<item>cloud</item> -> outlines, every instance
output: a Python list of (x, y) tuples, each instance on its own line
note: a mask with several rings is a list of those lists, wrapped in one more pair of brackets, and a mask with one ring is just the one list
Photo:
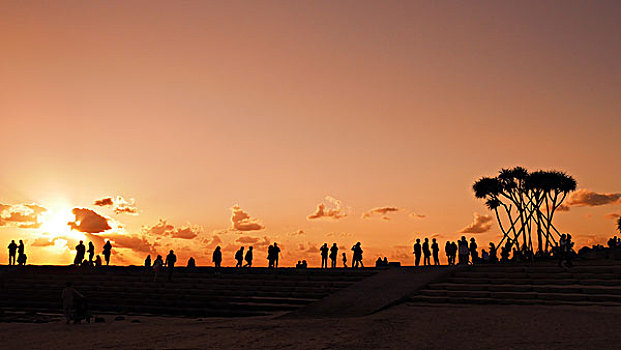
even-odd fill
[(47, 211), (47, 209), (35, 203), (31, 203), (29, 204), (18, 204), (12, 205), (0, 204), (0, 226), (7, 226), (9, 225), (21, 228), (39, 228), (41, 225), (39, 218), (41, 214)]
[(95, 246), (99, 249), (101, 249), (105, 243), (105, 240), (110, 240), (114, 248), (125, 248), (140, 253), (157, 254), (156, 249), (158, 245), (157, 243), (150, 243), (145, 236), (118, 234), (98, 234), (84, 233), (87, 239), (94, 242)]
[(243, 236), (236, 239), (236, 242), (243, 244), (254, 244), (258, 242), (259, 242), (260, 238), (255, 237)]
[(323, 202), (318, 204), (316, 208), (315, 212), (307, 216), (307, 220), (322, 219), (330, 219), (337, 220), (345, 217), (348, 215), (346, 211), (342, 206), (341, 201), (334, 198), (330, 196), (326, 196), (324, 200), (334, 206), (329, 209), (327, 204)]
[(44, 237), (40, 237), (35, 239), (31, 246), (36, 247), (41, 247), (54, 246), (57, 238), (55, 238), (49, 239)]
[(292, 236), (300, 236), (305, 234), (305, 231), (301, 229), (298, 230), (293, 232), (288, 235)]
[(473, 223), (461, 230), (460, 233), (482, 233), (486, 232), (490, 230), (492, 225), (492, 217), (489, 215), (481, 215), (477, 213), (474, 213), (474, 219)]
[(87, 208), (73, 208), (72, 212), (75, 217), (75, 221), (66, 223), (73, 229), (85, 233), (98, 233), (106, 231), (111, 229), (108, 219), (92, 210)]
[(385, 206), (386, 207), (379, 207), (371, 209), (366, 212), (362, 214), (361, 218), (366, 219), (377, 216), (381, 216), (383, 220), (390, 220), (389, 213), (393, 213), (401, 211), (404, 211), (401, 208)]
[(93, 204), (97, 206), (108, 207), (113, 207), (114, 212), (117, 214), (125, 213), (131, 215), (138, 215), (138, 210), (135, 204), (135, 200), (131, 199), (127, 200), (121, 196), (111, 197), (113, 196), (108, 196), (98, 200), (95, 200)]
[(426, 218), (426, 215), (422, 214), (414, 213), (416, 212), (412, 212), (408, 215), (411, 217), (418, 218)]
[(261, 224), (255, 219), (251, 218), (249, 214), (242, 210), (236, 203), (231, 209), (232, 213), (231, 220), (232, 224), (232, 228), (238, 231), (253, 231), (262, 230), (266, 227)]
[(166, 219), (159, 219), (158, 223), (152, 226), (143, 226), (142, 230), (144, 234), (149, 234), (159, 236), (166, 236), (174, 238), (185, 239), (192, 239), (196, 237), (202, 230), (200, 226), (194, 225), (188, 225), (180, 227), (176, 227), (173, 225), (168, 223)]
[(617, 218), (621, 217), (621, 212), (617, 212), (619, 213), (610, 213), (605, 215), (604, 217), (610, 219), (619, 219)]
[(219, 236), (215, 235), (211, 238), (212, 239), (206, 238), (203, 241), (203, 242), (206, 246), (206, 248), (212, 250), (222, 243), (222, 239)]
[(570, 195), (567, 201), (567, 205), (572, 206), (598, 206), (610, 204), (621, 204), (621, 193), (599, 193), (595, 192), (585, 189), (579, 189)]

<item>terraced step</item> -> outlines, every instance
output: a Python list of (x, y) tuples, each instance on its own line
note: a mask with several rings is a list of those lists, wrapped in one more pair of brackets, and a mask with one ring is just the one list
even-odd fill
[(436, 296), (416, 295), (411, 298), (410, 301), (414, 305), (418, 305), (422, 303), (428, 303), (433, 304), (437, 303), (448, 304), (495, 304), (518, 305), (564, 305), (587, 306), (606, 306), (621, 307), (621, 303), (617, 302), (607, 302), (578, 301), (545, 299), (514, 299), (506, 298), (502, 299), (496, 298), (485, 298), (457, 297)]

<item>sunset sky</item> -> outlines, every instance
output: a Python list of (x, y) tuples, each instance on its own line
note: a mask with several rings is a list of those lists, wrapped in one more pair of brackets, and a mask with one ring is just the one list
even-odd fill
[(224, 249), (224, 265), (232, 265), (234, 252), (240, 245), (255, 247), (255, 265), (266, 266), (266, 244), (277, 241), (283, 252), (281, 264), (292, 265), (303, 258), (318, 266), (320, 244), (337, 242), (351, 258), (351, 245), (361, 240), (366, 264), (372, 265), (379, 255), (412, 265), (411, 244), (416, 237), (437, 237), (442, 245), (472, 224), (480, 247), (498, 239), (499, 229), (482, 202), (474, 197), (471, 186), (479, 176), (494, 176), (500, 168), (520, 165), (530, 169), (562, 169), (577, 179), (579, 191), (571, 198), (569, 211), (558, 214), (555, 225), (563, 232), (571, 232), (579, 244), (604, 243), (615, 231), (615, 217), (621, 214), (621, 1), (228, 1), (66, 1), (44, 2), (1, 1), (0, 6), (0, 158), (0, 263), (6, 264), (9, 240), (24, 239), (31, 264), (70, 264), (77, 240), (93, 241), (99, 254), (105, 237), (114, 240), (113, 264), (141, 264), (147, 254), (163, 254), (174, 248), (182, 265), (192, 255), (199, 265), (211, 264), (211, 252), (217, 244)]

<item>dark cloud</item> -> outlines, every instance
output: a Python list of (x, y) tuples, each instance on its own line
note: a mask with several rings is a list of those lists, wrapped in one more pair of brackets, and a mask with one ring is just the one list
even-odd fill
[(114, 248), (122, 248), (129, 249), (135, 252), (140, 253), (157, 254), (156, 249), (157, 243), (152, 243), (148, 241), (147, 237), (135, 235), (115, 234), (98, 234), (84, 233), (88, 240), (93, 241), (95, 246), (100, 249), (102, 248), (106, 240), (110, 240)]
[(30, 204), (20, 204), (10, 205), (0, 204), (0, 226), (7, 226), (9, 225), (21, 228), (39, 228), (41, 225), (39, 218), (41, 214), (47, 211), (47, 209), (37, 204), (32, 203)]
[(222, 239), (219, 236), (215, 235), (211, 238), (212, 239), (206, 238), (203, 241), (203, 242), (206, 246), (206, 248), (212, 250), (222, 243)]
[(241, 209), (238, 205), (234, 205), (231, 209), (232, 213), (231, 220), (232, 228), (238, 231), (253, 231), (262, 230), (266, 227), (261, 224), (255, 219), (251, 218), (249, 214)]
[(131, 199), (127, 200), (121, 196), (111, 197), (113, 196), (108, 196), (101, 199), (94, 201), (94, 205), (101, 206), (109, 207), (113, 207), (114, 212), (117, 214), (123, 213), (133, 215), (138, 215), (138, 210), (135, 204), (135, 200)]
[(619, 213), (610, 213), (605, 215), (604, 217), (610, 219), (619, 219), (617, 218), (621, 217), (621, 212), (617, 212)]
[(621, 193), (599, 193), (595, 192), (585, 189), (580, 189), (572, 193), (571, 193), (567, 201), (567, 206), (598, 206), (610, 204), (621, 204)]
[(461, 230), (460, 233), (482, 233), (487, 232), (491, 229), (492, 225), (492, 217), (489, 215), (481, 215), (477, 213), (474, 213), (474, 219), (473, 223)]
[(259, 242), (260, 238), (245, 236), (243, 236), (236, 239), (236, 242), (242, 244), (254, 244), (258, 242)]
[(343, 207), (341, 201), (334, 198), (330, 196), (325, 196), (326, 201), (334, 206), (330, 209), (327, 204), (323, 202), (318, 204), (315, 211), (311, 214), (307, 216), (307, 220), (322, 219), (331, 219), (336, 220), (344, 218), (348, 215), (346, 211)]
[(180, 227), (176, 227), (173, 225), (168, 223), (166, 219), (159, 219), (158, 223), (152, 226), (143, 227), (142, 232), (148, 235), (167, 236), (172, 238), (187, 239), (192, 239), (196, 237), (201, 231), (200, 226), (196, 226), (190, 225)]
[(71, 222), (68, 222), (68, 225), (73, 229), (85, 233), (100, 233), (111, 229), (108, 219), (92, 210), (87, 208), (75, 208), (71, 211), (75, 217), (75, 221)]

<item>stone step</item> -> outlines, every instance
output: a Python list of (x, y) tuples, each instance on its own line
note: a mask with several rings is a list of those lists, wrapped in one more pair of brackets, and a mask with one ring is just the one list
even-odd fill
[(433, 296), (453, 298), (481, 298), (504, 299), (527, 299), (546, 300), (569, 301), (611, 302), (617, 302), (621, 303), (621, 295), (599, 294), (567, 293), (532, 292), (505, 292), (483, 291), (458, 291), (425, 289), (419, 291), (417, 295)]
[(517, 305), (563, 305), (586, 306), (604, 306), (621, 307), (621, 302), (603, 302), (581, 301), (560, 300), (548, 299), (513, 299), (507, 298), (503, 299), (491, 298), (450, 297), (444, 296), (435, 296), (418, 295), (411, 297), (410, 302), (414, 305), (418, 305), (422, 303), (462, 304), (494, 304)]
[(435, 283), (429, 285), (427, 289), (459, 291), (480, 291), (503, 292), (527, 292), (550, 293), (572, 293), (595, 294), (600, 294), (621, 295), (621, 286), (600, 286), (578, 285), (540, 285), (526, 284), (522, 285), (518, 284), (473, 284), (451, 283)]
[(621, 279), (621, 273), (597, 273), (575, 272), (540, 273), (512, 272), (508, 273), (502, 272), (482, 272), (474, 270), (476, 271), (458, 271), (453, 274), (454, 277), (465, 278), (486, 278), (497, 279), (510, 278), (533, 279), (592, 279), (596, 278), (599, 279)]
[(517, 278), (481, 278), (459, 277), (449, 277), (446, 282), (462, 284), (518, 284), (525, 285), (529, 284), (560, 285), (570, 285), (574, 284), (589, 285), (612, 286), (621, 286), (621, 280), (613, 279), (608, 280), (596, 279), (539, 279)]

